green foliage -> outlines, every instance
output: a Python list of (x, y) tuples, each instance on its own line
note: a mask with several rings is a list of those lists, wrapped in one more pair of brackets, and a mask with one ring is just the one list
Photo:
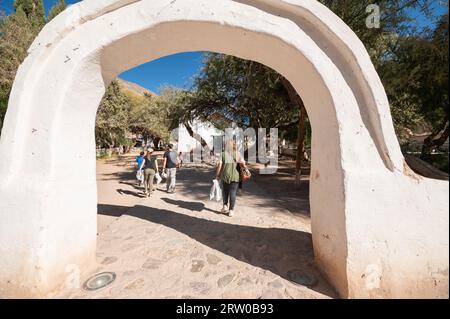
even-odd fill
[(36, 35), (36, 32), (32, 25), (32, 23), (27, 17), (25, 13), (21, 7), (18, 7), (16, 14), (0, 17), (0, 96), (0, 128), (2, 127), (3, 121), (6, 111), (8, 101), (13, 82), (18, 68), (27, 55), (27, 49), (31, 44)]
[[(394, 124), (400, 143), (406, 146), (410, 141), (411, 133), (416, 127), (427, 128), (432, 131), (431, 136), (426, 139), (422, 151), (422, 158), (426, 159), (427, 155), (444, 143), (448, 138), (448, 111), (448, 12), (437, 20), (435, 29), (431, 26), (418, 30), (411, 12), (419, 11), (431, 18), (430, 6), (432, 1), (422, 0), (320, 0), (346, 22), (359, 37), (366, 47), (385, 87), (390, 103)], [(367, 28), (365, 24), (367, 15), (365, 8), (370, 4), (376, 4), (380, 6), (381, 12), (381, 21), (380, 28)], [(449, 4), (442, 1), (442, 6)]]
[(108, 159), (112, 157), (112, 153), (110, 152), (106, 149), (100, 149), (97, 154), (97, 159)]
[(39, 32), (46, 23), (45, 12), (43, 2), (42, 0), (14, 0), (14, 6), (15, 10), (23, 10), (23, 11), (28, 19), (32, 24), (33, 28), (35, 32)]
[(50, 10), (47, 18), (48, 22), (50, 21), (60, 13), (64, 11), (66, 7), (66, 4), (64, 0), (59, 0)]
[[(14, 0), (15, 13), (7, 16), (0, 13), (0, 108), (0, 130), (3, 125), (4, 115), (5, 117), (9, 97), (17, 70), (28, 54), (27, 50), (46, 22), (44, 8), (42, 0)], [(61, 0), (50, 10), (49, 19), (63, 10), (65, 3)]]
[[(248, 126), (261, 127), (280, 127), (281, 135), (293, 141), (297, 135), (297, 128), (294, 124), (298, 121), (298, 106), (291, 102), (282, 81), (282, 76), (269, 68), (258, 63), (220, 54), (208, 54), (205, 58), (203, 70), (196, 80), (195, 90), (183, 109), (186, 113), (184, 117), (195, 117), (203, 119), (210, 119), (213, 114), (220, 114), (244, 127)], [(411, 22), (410, 10), (415, 9), (427, 12), (429, 4), (427, 0), (383, 0), (379, 1), (367, 0), (323, 0), (322, 2), (338, 15), (353, 29), (366, 46), (377, 68), (381, 70), (383, 65), (394, 54), (400, 38), (406, 34), (416, 32), (407, 22)], [(391, 73), (386, 81), (388, 90), (395, 94), (390, 95), (396, 127), (404, 127), (422, 122), (423, 116), (419, 113), (420, 107), (410, 97), (406, 92), (398, 90), (395, 82), (403, 83), (405, 79)], [(376, 4), (380, 6), (381, 12), (381, 28), (368, 28), (366, 24), (367, 13), (366, 9), (369, 4)], [(310, 133), (307, 133), (307, 139), (310, 140)], [(404, 129), (398, 130), (403, 133)]]
[(130, 101), (126, 95), (121, 90), (117, 81), (115, 79), (107, 88), (104, 96), (97, 111), (96, 126), (96, 139), (97, 145), (110, 147), (111, 148), (119, 145), (123, 145), (123, 142), (126, 138), (128, 128), (130, 107)]
[(169, 132), (166, 117), (165, 108), (161, 106), (159, 101), (160, 97), (158, 97), (147, 95), (142, 96), (144, 97), (131, 97), (132, 105), (130, 112), (129, 130), (132, 132), (139, 135), (146, 140), (151, 139), (160, 139), (167, 140), (169, 136)]
[[(145, 140), (168, 140), (170, 132), (170, 121), (168, 117), (170, 110), (174, 105), (173, 101), (169, 98), (169, 89), (163, 90), (162, 96), (145, 95), (143, 96), (137, 95), (122, 89), (118, 81), (114, 80), (108, 87), (97, 111), (96, 128), (96, 141), (98, 146), (111, 148), (121, 146), (130, 146), (134, 145), (135, 141), (133, 134)], [(171, 96), (178, 96), (174, 92)]]
[(190, 112), (190, 117), (210, 120), (213, 115), (218, 114), (237, 124), (242, 127), (279, 127), (298, 122), (298, 106), (291, 103), (287, 92), (283, 84), (283, 77), (273, 70), (259, 63), (221, 54), (210, 53), (205, 56), (203, 68), (195, 83), (195, 90), (188, 100), (184, 109)]
[[(416, 33), (419, 31), (415, 25), (412, 14), (413, 10), (420, 11), (427, 16), (429, 13), (430, 0), (319, 0), (343, 20), (358, 36), (366, 47), (375, 65), (375, 66), (389, 55), (392, 47), (396, 43), (396, 39), (407, 34)], [(366, 11), (366, 7), (373, 4), (378, 5), (380, 9), (380, 28), (367, 28), (366, 21), (370, 13)]]
[(0, 102), (0, 130), (3, 125), (3, 120), (5, 116), (7, 108), (8, 103), (7, 99), (1, 99)]
[[(156, 105), (155, 105), (158, 110), (158, 115), (162, 121), (161, 125), (165, 127), (168, 133), (174, 129), (178, 128), (180, 123), (185, 123), (192, 119), (188, 107), (191, 105), (187, 104), (190, 102), (191, 92), (185, 91), (175, 87), (167, 86), (160, 89), (160, 94), (156, 100)], [(164, 137), (167, 139), (169, 136)]]
[(384, 62), (381, 66), (380, 70), (391, 104), (396, 127), (413, 127), (418, 124), (430, 126), (435, 136), (441, 133), (448, 123), (449, 111), (448, 88), (448, 68), (449, 64), (448, 57), (448, 13), (442, 17), (434, 30), (423, 36), (410, 36), (401, 38), (394, 52), (393, 58)]

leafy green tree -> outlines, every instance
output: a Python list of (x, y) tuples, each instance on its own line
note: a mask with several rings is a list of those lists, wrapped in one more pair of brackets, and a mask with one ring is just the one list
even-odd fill
[(66, 4), (64, 0), (59, 0), (50, 10), (47, 19), (48, 23), (50, 21), (60, 13), (64, 11), (66, 8)]
[[(188, 116), (206, 119), (210, 119), (213, 114), (220, 113), (243, 127), (249, 126), (256, 127), (279, 127), (282, 132), (291, 130), (294, 124), (297, 128), (297, 150), (296, 181), (300, 176), (301, 159), (307, 158), (305, 151), (305, 140), (307, 136), (308, 124), (306, 112), (302, 99), (287, 80), (271, 69), (255, 62), (242, 60), (237, 58), (219, 54), (210, 54), (206, 56), (203, 70), (196, 80), (195, 91), (190, 97), (191, 101), (183, 109)], [(407, 34), (418, 32), (412, 24), (411, 10), (419, 10), (428, 15), (429, 0), (322, 0), (321, 1), (345, 21), (355, 32), (364, 43), (376, 67), (380, 70), (384, 70), (383, 66), (391, 58), (399, 44), (399, 39)], [(390, 97), (393, 102), (393, 111), (394, 119), (399, 126), (420, 122), (422, 117), (419, 113), (419, 106), (404, 92), (399, 92), (392, 86), (386, 88), (393, 93)], [(380, 9), (380, 23), (379, 28), (368, 28), (367, 23), (368, 13), (367, 9), (370, 4), (377, 4)], [(397, 74), (391, 74), (385, 83), (390, 84), (389, 80), (403, 82), (405, 78), (399, 78)]]
[[(397, 135), (401, 144), (407, 144), (410, 138), (411, 129), (418, 126), (430, 126), (433, 132), (425, 142), (422, 152), (423, 159), (435, 148), (443, 144), (448, 137), (448, 70), (448, 14), (440, 18), (434, 31), (429, 27), (419, 29), (411, 12), (418, 11), (431, 18), (430, 6), (432, 1), (421, 0), (320, 0), (339, 16), (352, 28), (365, 45), (380, 76), (389, 98), (392, 114)], [(375, 4), (379, 6), (381, 15), (380, 28), (367, 28), (366, 23), (367, 14), (366, 9), (369, 4)]]
[(111, 148), (123, 145), (127, 136), (129, 121), (130, 101), (126, 95), (121, 91), (119, 83), (114, 79), (107, 88), (104, 96), (97, 111), (96, 126), (96, 137), (97, 145), (102, 146), (107, 146)]
[(33, 29), (31, 21), (27, 18), (26, 14), (22, 8), (18, 7), (15, 14), (0, 17), (0, 96), (0, 128), (2, 127), (10, 93), (18, 67), (28, 54), (27, 49), (31, 44), (36, 34)]
[(448, 94), (449, 84), (449, 17), (448, 13), (442, 16), (434, 31), (430, 40), (434, 50), (428, 57), (432, 66), (424, 75), (422, 79), (423, 84), (419, 93), (422, 101), (422, 111), (429, 122), (433, 124), (433, 133), (425, 140), (422, 151), (422, 158), (426, 159), (429, 154), (437, 148), (443, 145), (449, 139), (449, 98)]
[(298, 119), (296, 106), (291, 104), (289, 97), (284, 87), (283, 79), (281, 75), (259, 63), (226, 55), (210, 53), (206, 55), (202, 72), (196, 79), (192, 112), (191, 116), (205, 119), (216, 113), (220, 113), (242, 127), (278, 127), (290, 123), (296, 123)]
[(35, 31), (39, 32), (45, 24), (46, 22), (45, 12), (43, 2), (42, 0), (14, 0), (14, 6), (16, 13), (19, 8), (23, 10), (29, 20), (30, 20)]
[[(425, 15), (430, 16), (430, 0), (318, 0), (328, 7), (346, 23), (357, 35), (366, 47), (376, 67), (382, 61), (386, 58), (398, 38), (407, 34), (416, 33), (420, 31), (417, 26), (412, 15), (412, 11), (418, 11)], [(379, 27), (367, 26), (367, 20), (371, 15), (370, 5), (374, 5), (378, 6), (380, 15)]]
[(130, 97), (132, 107), (131, 107), (129, 119), (129, 130), (135, 134), (139, 135), (144, 139), (146, 144), (149, 139), (152, 139), (155, 145), (158, 145), (160, 140), (168, 141), (169, 131), (165, 108), (161, 106), (160, 97), (157, 97), (146, 94), (142, 97), (135, 97), (137, 96)]
[[(214, 118), (220, 118), (224, 117), (242, 127), (266, 128), (277, 127), (281, 131), (297, 127), (297, 139), (298, 148), (296, 180), (300, 181), (300, 173), (301, 161), (306, 157), (305, 146), (306, 111), (302, 100), (288, 80), (273, 70), (259, 63), (226, 55), (209, 53), (205, 56), (204, 65), (202, 71), (196, 78), (194, 92), (188, 97), (186, 105), (183, 109), (187, 114), (189, 118), (199, 118), (205, 120), (209, 120), (214, 123)], [(214, 117), (215, 113), (221, 116)]]
[[(171, 123), (168, 117), (169, 109), (174, 107), (174, 100), (170, 100), (169, 89), (163, 90), (161, 96), (156, 96), (145, 94), (142, 96), (134, 94), (122, 89), (118, 81), (114, 80), (108, 87), (97, 111), (96, 126), (96, 137), (97, 145), (111, 148), (121, 146), (130, 146), (135, 143), (132, 134), (142, 137), (146, 144), (149, 139), (153, 140), (154, 144), (158, 145), (161, 140), (168, 141), (170, 133), (169, 127)], [(174, 90), (172, 96), (178, 97), (178, 93)]]
[[(26, 57), (28, 53), (27, 51), (35, 38), (45, 24), (45, 15), (42, 0), (14, 0), (15, 13), (6, 16), (0, 13), (0, 108), (0, 129), (1, 129), (6, 111), (11, 90), (17, 70), (20, 65)], [(64, 1), (60, 0), (50, 11), (49, 19), (62, 10), (65, 5)]]
[(394, 57), (382, 66), (388, 94), (393, 106), (393, 110), (401, 109), (404, 121), (410, 121), (418, 118), (431, 126), (432, 134), (425, 140), (422, 150), (422, 158), (427, 159), (431, 152), (442, 145), (448, 139), (449, 130), (448, 68), (449, 64), (448, 55), (449, 46), (448, 41), (448, 13), (441, 17), (435, 29), (424, 36), (412, 36), (402, 38), (396, 48)]

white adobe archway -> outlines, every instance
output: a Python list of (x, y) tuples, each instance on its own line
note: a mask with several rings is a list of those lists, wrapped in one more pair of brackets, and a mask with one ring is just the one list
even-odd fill
[(0, 142), (0, 296), (42, 296), (64, 284), (68, 265), (86, 266), (95, 262), (96, 236), (96, 195), (94, 130), (96, 111), (106, 85), (120, 72), (162, 56), (187, 51), (207, 51), (220, 52), (260, 62), (276, 70), (290, 80), (304, 100), (313, 128), (313, 160), (310, 197), (315, 258), (320, 268), (343, 297), (448, 297), (448, 182), (431, 180), (415, 175), (405, 164), (395, 135), (384, 89), (363, 45), (349, 28), (329, 10), (314, 0), (140, 0), (86, 0), (69, 8), (47, 25), (32, 45), (29, 56), (19, 69), (12, 92)]

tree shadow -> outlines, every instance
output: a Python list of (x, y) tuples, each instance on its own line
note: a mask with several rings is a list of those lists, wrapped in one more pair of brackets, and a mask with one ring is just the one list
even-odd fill
[(220, 212), (215, 210), (213, 210), (205, 206), (206, 205), (202, 202), (186, 201), (170, 199), (171, 198), (161, 198), (161, 201), (162, 200), (169, 204), (175, 205), (183, 209), (200, 212), (201, 211), (205, 210), (220, 214)]
[[(292, 179), (292, 168), (280, 167), (279, 170), (280, 174), (264, 175), (254, 174), (249, 182), (242, 183), (243, 188), (238, 193), (238, 197), (243, 196), (252, 199), (253, 204), (262, 208), (271, 207), (282, 207), (292, 214), (308, 218), (310, 217), (309, 193), (309, 181), (306, 175), (300, 184), (296, 185)], [(177, 191), (201, 201), (209, 201), (209, 192), (212, 185), (212, 181), (215, 177), (215, 172), (214, 168), (206, 167), (192, 167), (188, 166), (182, 170), (177, 171)], [(287, 178), (282, 175), (288, 172)]]
[(138, 192), (134, 192), (129, 190), (120, 189), (116, 189), (117, 192), (122, 195), (129, 195), (140, 198), (145, 198), (146, 196)]
[[(263, 228), (231, 224), (199, 218), (163, 209), (138, 205), (124, 213), (128, 215), (171, 228), (213, 249), (221, 252), (240, 261), (271, 272), (285, 279), (290, 280), (287, 274), (289, 270), (297, 269), (308, 275), (313, 275), (319, 282), (314, 286), (309, 288), (323, 294), (335, 298), (339, 297), (321, 275), (314, 262), (314, 258), (311, 233), (289, 229), (271, 228)], [(99, 213), (117, 217), (116, 213), (108, 213), (122, 210), (107, 207), (112, 205), (99, 205)], [(193, 204), (184, 202), (164, 199), (168, 202), (191, 209)]]
[(133, 182), (119, 181), (119, 184), (124, 184), (129, 186), (133, 186), (132, 187), (137, 190), (142, 190), (143, 188), (143, 186), (139, 186), (137, 182)]
[(108, 173), (103, 173), (101, 178), (96, 179), (99, 181), (112, 181), (117, 180), (120, 184), (124, 181), (131, 183), (132, 181), (136, 181), (136, 174), (135, 170), (127, 169), (126, 170), (118, 172)]

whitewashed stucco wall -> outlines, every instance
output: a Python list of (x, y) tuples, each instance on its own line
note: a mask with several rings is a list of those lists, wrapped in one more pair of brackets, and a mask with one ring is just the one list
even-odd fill
[[(363, 45), (352, 31), (333, 13), (314, 0), (244, 0), (240, 1), (222, 0), (86, 0), (69, 8), (47, 25), (30, 48), (30, 54), (17, 72), (0, 141), (0, 256), (0, 296), (41, 296), (64, 285), (68, 264), (84, 269), (95, 262), (96, 228), (96, 194), (94, 130), (96, 109), (108, 82), (123, 71), (148, 61), (170, 54), (188, 51), (211, 51), (229, 54), (266, 64), (288, 78), (304, 100), (313, 128), (310, 202), (314, 251), (317, 264), (343, 297), (448, 297), (448, 182), (426, 179), (411, 172), (405, 163), (395, 136), (387, 98), (380, 80)], [(66, 157), (60, 154), (71, 154), (71, 166), (68, 170)]]

